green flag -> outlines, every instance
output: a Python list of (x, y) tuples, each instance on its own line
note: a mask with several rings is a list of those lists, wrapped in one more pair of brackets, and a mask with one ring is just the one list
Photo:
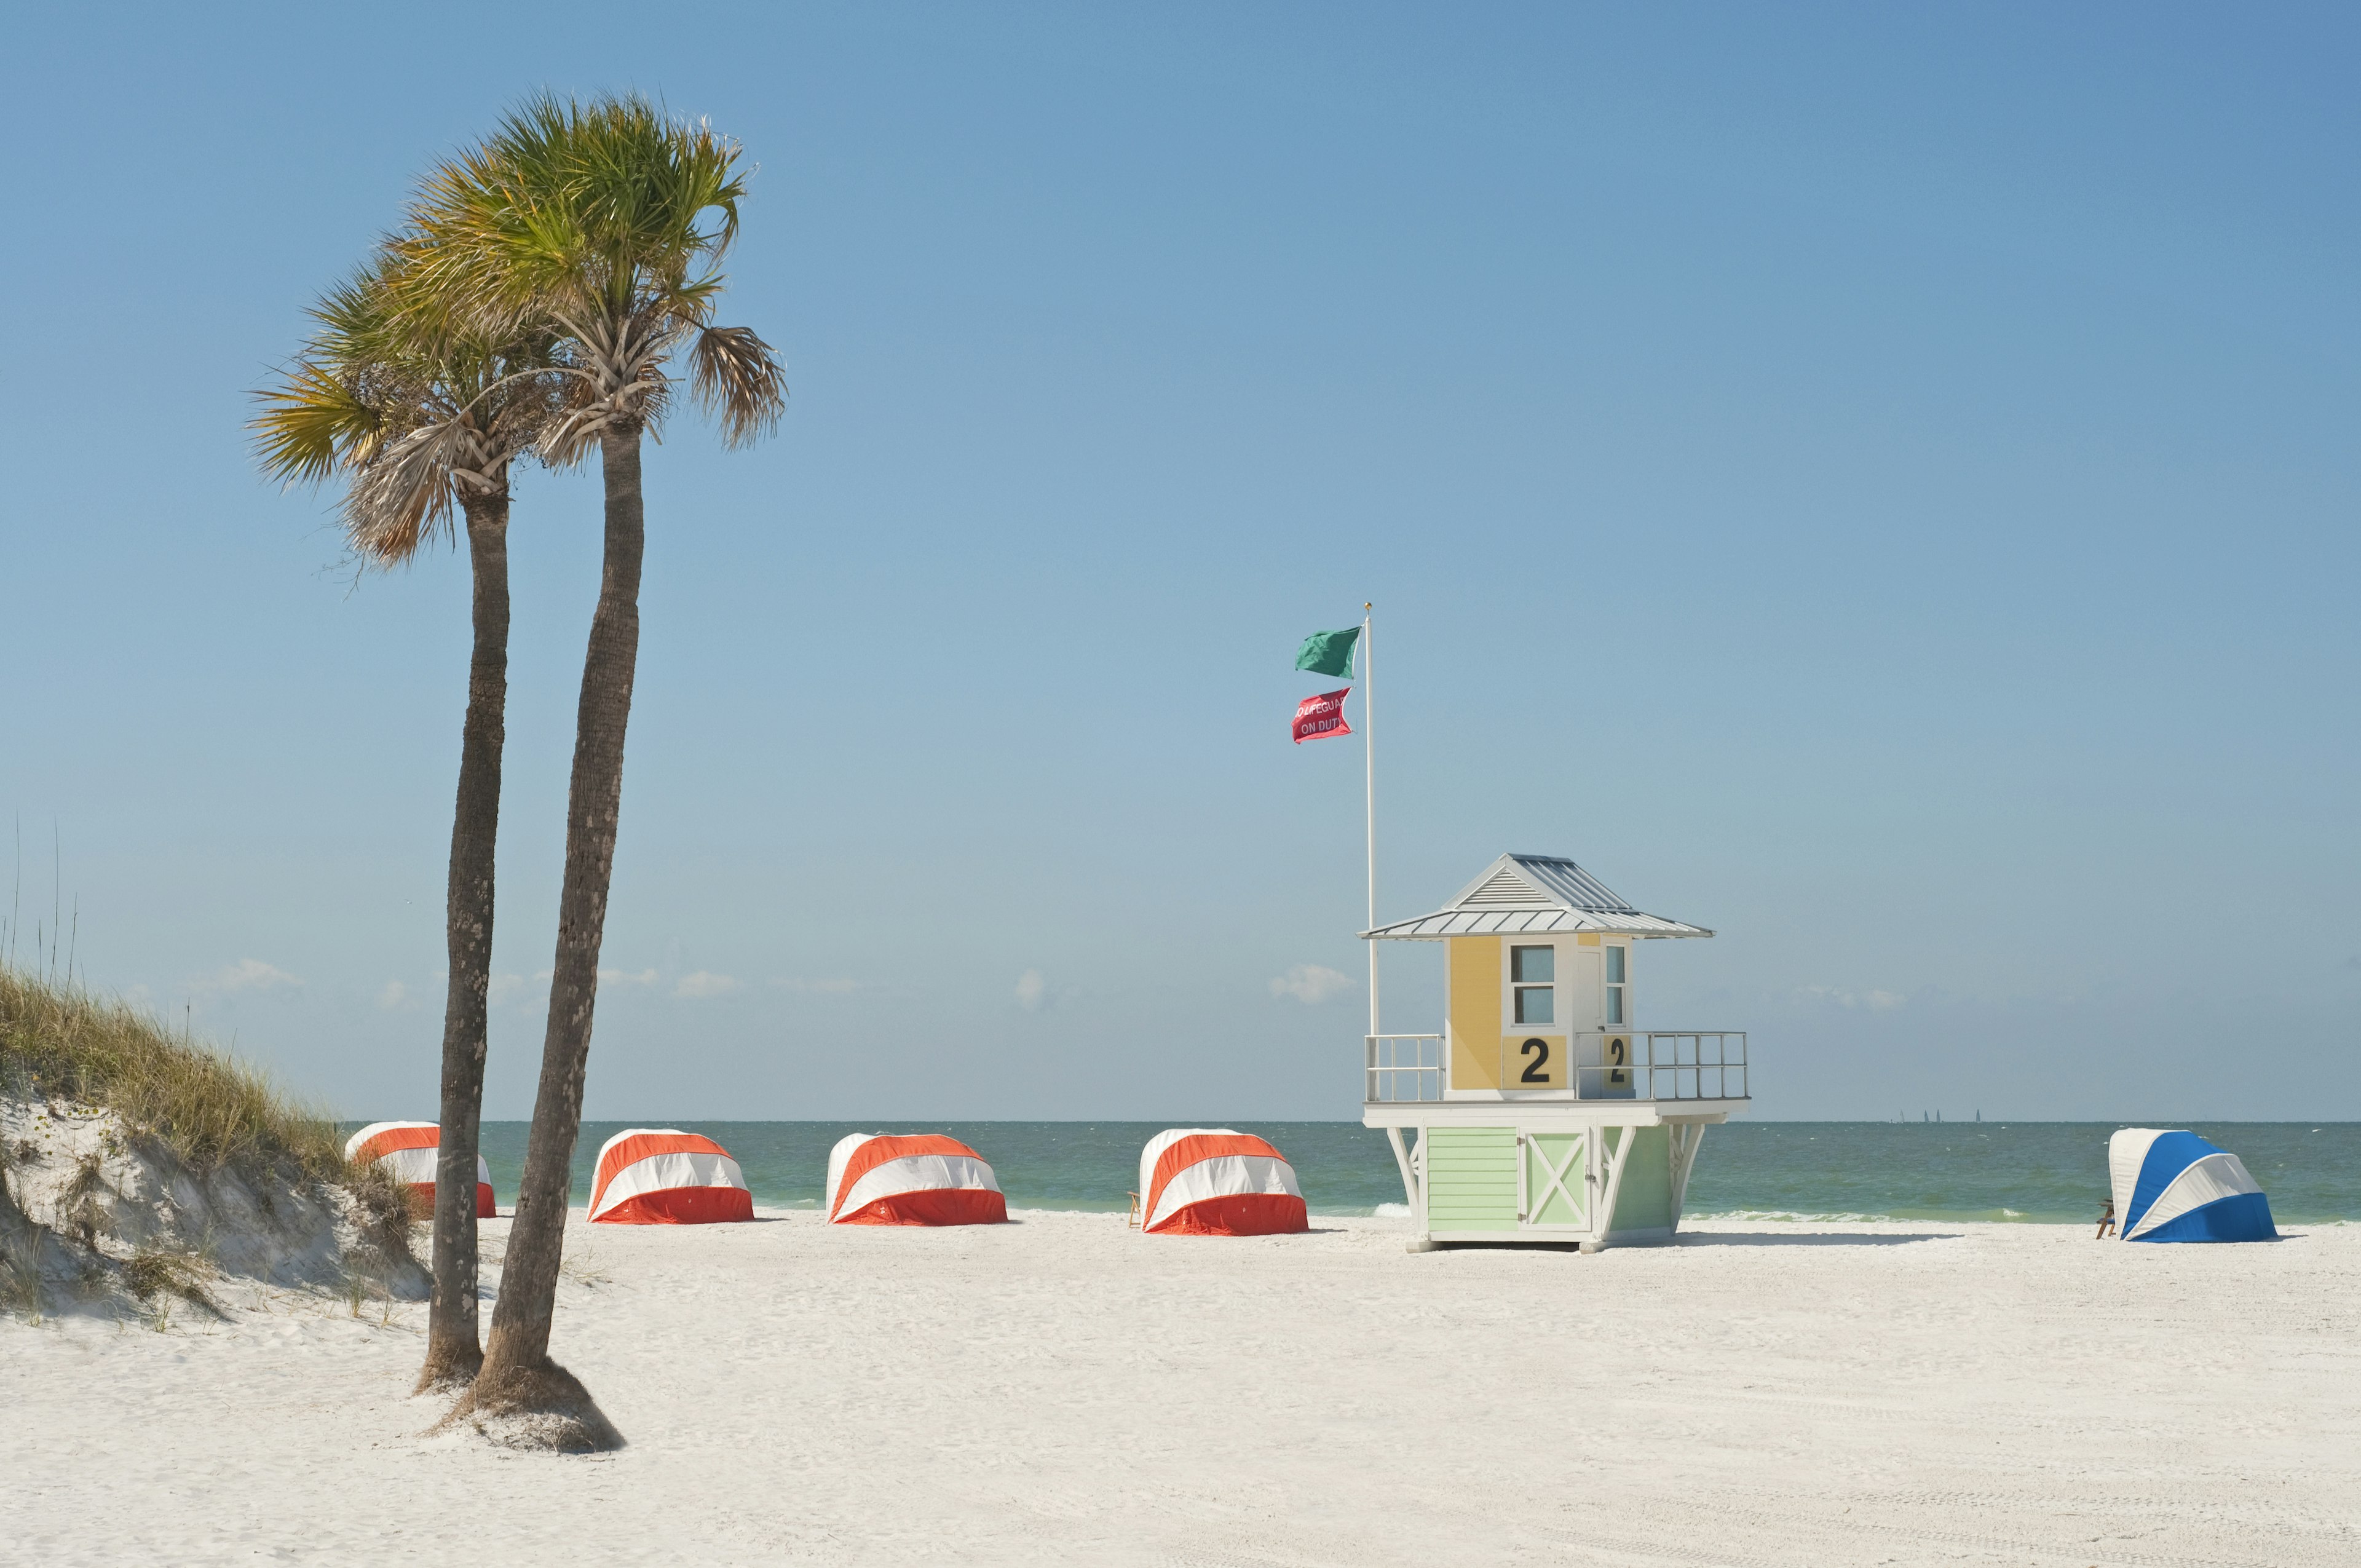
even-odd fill
[(1327, 676), (1351, 678), (1354, 651), (1361, 628), (1352, 627), (1344, 630), (1314, 632), (1303, 641), (1294, 667)]

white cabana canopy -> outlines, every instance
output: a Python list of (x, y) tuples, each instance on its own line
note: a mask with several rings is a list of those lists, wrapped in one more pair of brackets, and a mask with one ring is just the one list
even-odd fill
[(1502, 934), (1599, 933), (1644, 938), (1710, 937), (1713, 931), (1638, 911), (1568, 858), (1513, 853), (1501, 856), (1442, 910), (1415, 919), (1382, 926), (1362, 934), (1366, 939), (1438, 940), (1453, 937)]

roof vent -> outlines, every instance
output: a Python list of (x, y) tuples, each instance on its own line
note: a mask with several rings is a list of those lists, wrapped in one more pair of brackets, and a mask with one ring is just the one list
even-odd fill
[(1460, 901), (1457, 906), (1463, 908), (1528, 908), (1554, 906), (1557, 902), (1510, 869), (1502, 868)]

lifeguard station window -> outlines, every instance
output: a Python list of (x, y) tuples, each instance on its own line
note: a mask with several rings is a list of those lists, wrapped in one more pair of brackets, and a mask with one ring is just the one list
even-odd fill
[(1607, 995), (1607, 1025), (1611, 1027), (1620, 1027), (1628, 1023), (1627, 998), (1627, 978), (1628, 947), (1609, 946), (1605, 948)]
[(1548, 946), (1513, 946), (1510, 949), (1510, 979), (1514, 992), (1514, 1022), (1521, 1025), (1554, 1023), (1554, 948)]

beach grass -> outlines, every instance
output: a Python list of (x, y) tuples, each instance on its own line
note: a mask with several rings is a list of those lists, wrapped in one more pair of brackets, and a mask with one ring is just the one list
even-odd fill
[(126, 1003), (0, 966), (0, 1095), (71, 1101), (115, 1112), (126, 1124), (158, 1139), (185, 1163), (204, 1170), (247, 1164), (283, 1168), (291, 1164), (303, 1178), (351, 1183), (335, 1123), (323, 1108), (300, 1102), (260, 1070)]
[(205, 1288), (211, 1274), (202, 1259), (189, 1253), (160, 1248), (140, 1247), (121, 1267), (124, 1287), (138, 1300), (159, 1313), (158, 1327), (169, 1320), (169, 1304), (158, 1299), (174, 1296), (219, 1316), (219, 1309)]

